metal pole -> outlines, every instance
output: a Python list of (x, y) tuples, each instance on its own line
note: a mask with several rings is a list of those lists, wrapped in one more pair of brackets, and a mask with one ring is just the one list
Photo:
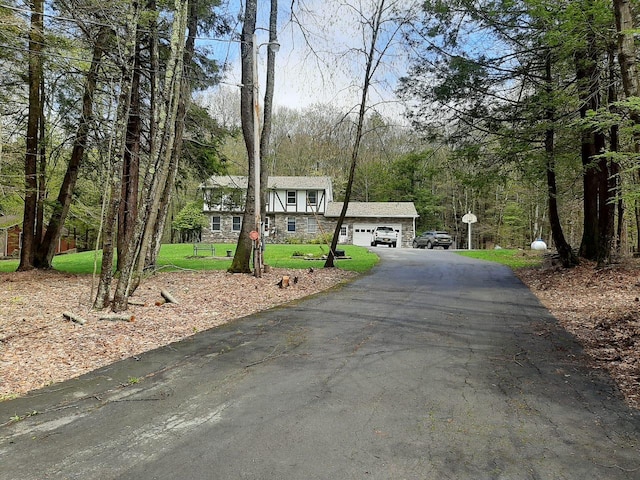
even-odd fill
[(471, 237), (472, 239), (471, 232), (471, 227), (472, 223), (470, 221), (468, 224), (468, 250), (470, 250), (472, 249), (471, 244)]
[(253, 90), (253, 125), (254, 147), (254, 188), (255, 230), (258, 234), (257, 238), (254, 242), (254, 274), (257, 278), (262, 276), (261, 241), (261, 200), (260, 185), (261, 169), (260, 146), (260, 117), (258, 71), (257, 73), (258, 64), (257, 60), (258, 54), (258, 46), (255, 32), (252, 37)]

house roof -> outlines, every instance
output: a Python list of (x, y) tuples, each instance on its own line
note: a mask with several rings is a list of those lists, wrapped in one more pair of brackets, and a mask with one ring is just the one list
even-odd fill
[[(418, 218), (419, 216), (414, 206), (413, 202), (349, 202), (347, 210), (347, 217), (384, 217), (407, 218)], [(339, 217), (343, 206), (343, 202), (330, 202), (325, 213), (325, 217)]]
[[(268, 189), (308, 190), (313, 189), (330, 191), (332, 183), (330, 177), (326, 176), (270, 176), (268, 179)], [(226, 175), (222, 176), (211, 176), (200, 188), (211, 187), (218, 187), (239, 188), (246, 189), (248, 184), (248, 176), (243, 176)]]
[(224, 175), (222, 176), (212, 176), (201, 185), (200, 184), (200, 188), (211, 187), (222, 187), (237, 188), (246, 189), (248, 184), (248, 176)]
[(268, 178), (268, 188), (273, 189), (304, 189), (331, 190), (332, 184), (330, 177), (326, 176), (273, 176)]
[(23, 220), (21, 216), (15, 215), (0, 215), (0, 229), (4, 229), (12, 227), (16, 225), (21, 225)]

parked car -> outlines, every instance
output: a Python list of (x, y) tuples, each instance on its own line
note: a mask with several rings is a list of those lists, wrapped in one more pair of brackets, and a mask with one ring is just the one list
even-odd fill
[(431, 249), (435, 247), (442, 247), (447, 250), (452, 244), (452, 237), (445, 231), (426, 231), (419, 236), (415, 237), (412, 243), (413, 248), (419, 248), (423, 249), (426, 248)]
[(397, 244), (397, 240), (398, 234), (392, 227), (384, 226), (379, 226), (374, 229), (372, 235), (371, 246), (376, 246), (380, 244), (385, 244), (391, 247), (395, 248)]

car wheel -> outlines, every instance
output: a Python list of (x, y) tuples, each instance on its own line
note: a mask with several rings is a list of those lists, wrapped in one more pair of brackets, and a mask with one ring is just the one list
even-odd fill
[(428, 243), (427, 241), (426, 248), (431, 249), (433, 249), (433, 246), (431, 242), (429, 241)]
[(394, 243), (390, 244), (390, 247), (395, 248), (396, 248), (396, 242), (392, 242)]
[(374, 247), (378, 246), (377, 245), (377, 242), (371, 242), (371, 246)]
[(449, 249), (449, 246), (443, 246), (444, 249), (447, 250)]
[(413, 249), (414, 248), (418, 248), (417, 242), (414, 240), (412, 244)]

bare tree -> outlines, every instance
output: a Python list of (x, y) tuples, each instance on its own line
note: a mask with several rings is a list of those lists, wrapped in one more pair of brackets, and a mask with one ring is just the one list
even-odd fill
[(379, 0), (368, 7), (372, 10), (365, 10), (361, 1), (359, 7), (348, 3), (344, 4), (345, 8), (351, 9), (358, 19), (358, 23), (362, 29), (361, 35), (365, 44), (355, 52), (363, 54), (364, 64), (364, 70), (362, 80), (360, 101), (356, 121), (356, 130), (352, 148), (349, 172), (342, 209), (336, 225), (327, 259), (324, 266), (328, 268), (334, 267), (335, 252), (344, 220), (346, 216), (354, 182), (356, 169), (358, 162), (362, 140), (365, 133), (364, 128), (369, 102), (370, 89), (386, 55), (390, 53), (403, 28), (412, 16), (412, 8), (407, 9), (406, 2)]

